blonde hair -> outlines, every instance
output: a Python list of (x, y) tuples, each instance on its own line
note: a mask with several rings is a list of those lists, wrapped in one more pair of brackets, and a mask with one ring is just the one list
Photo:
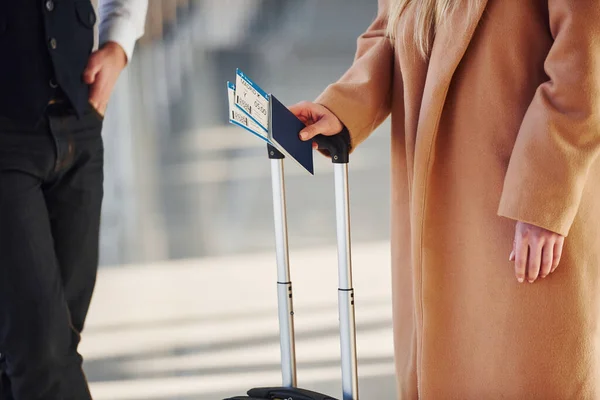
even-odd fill
[(436, 27), (445, 23), (450, 15), (455, 10), (457, 6), (463, 3), (468, 6), (468, 13), (472, 8), (474, 0), (390, 0), (392, 3), (390, 7), (389, 17), (387, 27), (387, 33), (391, 38), (395, 37), (398, 24), (402, 15), (412, 3), (415, 3), (415, 9), (414, 38), (416, 46), (423, 57), (428, 58), (435, 35)]

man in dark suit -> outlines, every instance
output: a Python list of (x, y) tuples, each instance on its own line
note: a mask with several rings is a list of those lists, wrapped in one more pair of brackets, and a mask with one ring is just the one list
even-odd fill
[[(104, 112), (117, 78), (130, 60), (136, 40), (143, 35), (147, 0), (100, 0), (98, 14), (89, 0), (0, 0), (0, 354), (0, 378), (3, 398), (19, 400), (85, 400), (91, 397), (82, 366), (82, 358), (77, 349), (95, 283), (98, 259), (99, 220), (103, 193), (103, 146), (101, 132)], [(99, 15), (99, 50), (94, 51), (94, 30)]]

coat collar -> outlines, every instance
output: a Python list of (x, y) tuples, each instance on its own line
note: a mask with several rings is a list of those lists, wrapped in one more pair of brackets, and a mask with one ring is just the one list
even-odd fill
[(476, 29), (482, 17), (487, 4), (489, 0), (475, 0), (471, 11), (467, 12), (459, 9), (452, 14), (448, 22), (442, 26), (438, 27), (430, 58), (428, 77), (431, 82), (437, 86), (448, 86), (473, 37)]
[[(431, 52), (423, 95), (418, 127), (418, 136), (416, 154), (422, 154), (428, 157), (436, 134), (448, 91), (458, 66), (464, 56), (486, 7), (488, 0), (478, 0), (470, 13), (465, 12), (460, 9), (453, 13), (448, 23), (438, 28)], [(419, 165), (424, 165), (419, 163), (419, 159), (414, 161)]]

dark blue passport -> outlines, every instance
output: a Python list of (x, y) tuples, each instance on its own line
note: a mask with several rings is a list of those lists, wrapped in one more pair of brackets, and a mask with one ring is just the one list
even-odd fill
[(310, 173), (314, 175), (313, 156), (312, 141), (304, 141), (299, 138), (300, 131), (305, 128), (305, 124), (301, 121), (286, 107), (274, 96), (270, 94), (270, 112), (269, 137), (272, 143), (281, 153), (297, 162)]

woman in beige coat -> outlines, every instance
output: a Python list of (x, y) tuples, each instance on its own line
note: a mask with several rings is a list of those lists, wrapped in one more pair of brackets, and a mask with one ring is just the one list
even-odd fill
[(331, 85), (314, 103), (300, 103), (291, 109), (309, 125), (301, 136), (307, 141), (317, 133), (335, 134), (345, 125), (350, 131), (353, 150), (391, 113), (393, 290), (395, 353), (400, 399), (544, 399), (600, 399), (600, 161), (597, 156), (600, 149), (600, 0), (380, 0), (378, 18), (359, 39), (355, 63), (339, 81)]

